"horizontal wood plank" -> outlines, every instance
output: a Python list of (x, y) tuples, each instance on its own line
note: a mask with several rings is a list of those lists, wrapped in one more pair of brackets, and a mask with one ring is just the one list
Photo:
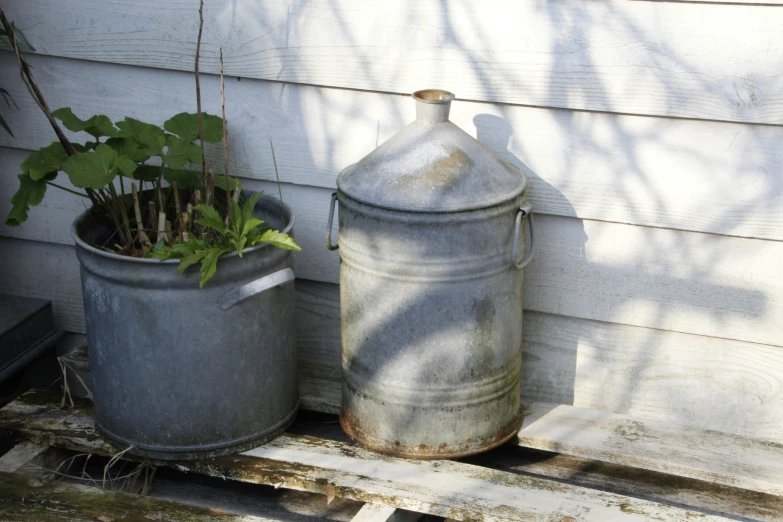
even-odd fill
[[(237, 456), (222, 457), (203, 462), (176, 464), (177, 469), (246, 482), (278, 485), (287, 488), (317, 492), (461, 520), (497, 521), (518, 520), (538, 521), (565, 520), (576, 514), (583, 521), (642, 521), (652, 518), (663, 521), (678, 521), (693, 516), (705, 521), (729, 520), (722, 517), (549, 480), (508, 473), (452, 461), (414, 461), (385, 456), (371, 452), (353, 444), (305, 436), (283, 435), (265, 445)], [(95, 431), (93, 417), (83, 410), (65, 411), (40, 401), (41, 395), (29, 396), (0, 410), (0, 425), (32, 439), (47, 437), (56, 444), (73, 450), (111, 456), (116, 451), (101, 440)]]
[(783, 497), (730, 487), (714, 483), (599, 461), (512, 445), (505, 446), (465, 460), (469, 463), (486, 466), (501, 470), (560, 480), (569, 483), (675, 505), (687, 507), (744, 521), (763, 522), (780, 522), (783, 511)]
[(693, 428), (671, 422), (651, 421), (625, 415), (565, 405), (534, 403), (519, 433), (519, 445), (672, 474), (775, 495), (783, 495), (783, 444), (735, 436), (723, 433)]
[(72, 246), (18, 240), (0, 237), (0, 293), (29, 297), (36, 297), (52, 301), (55, 325), (71, 332), (84, 332), (84, 317), (78, 261)]
[[(583, 0), (561, 0), (544, 3), (464, 0), (457, 2), (423, 4), (414, 0), (369, 5), (353, 0), (300, 2), (293, 0), (236, 3), (225, 0), (206, 1), (201, 70), (217, 73), (219, 49), (224, 50), (226, 75), (385, 92), (407, 93), (426, 87), (447, 88), (464, 99), (598, 111), (779, 124), (783, 122), (783, 87), (780, 78), (783, 12), (775, 7), (667, 2), (594, 2)], [(5, 7), (39, 53), (82, 59), (192, 71), (198, 24), (198, 4), (183, 0), (152, 6), (144, 0), (107, 0), (97, 5), (89, 0), (72, 0), (65, 5), (55, 0), (18, 0)]]
[(0, 472), (9, 473), (15, 473), (20, 471), (28, 465), (31, 461), (35, 459), (47, 450), (48, 446), (36, 444), (27, 441), (23, 441), (16, 445), (0, 457)]
[[(538, 213), (758, 238), (783, 239), (783, 180), (781, 176), (783, 127), (748, 125), (566, 111), (459, 101), (453, 105), (451, 119), (511, 163), (523, 169), (531, 180), (531, 197)], [(364, 156), (416, 117), (410, 97), (227, 78), (226, 93), (230, 138), (230, 172), (246, 178), (276, 180), (269, 141), (273, 141), (282, 182), (334, 188), (337, 172)], [(192, 74), (32, 55), (36, 79), (52, 107), (70, 106), (77, 115), (106, 114), (115, 121), (130, 116), (159, 124), (180, 111), (195, 112)], [(10, 53), (0, 53), (0, 75), (20, 109), (0, 107), (16, 137), (0, 133), (0, 145), (34, 150), (55, 140), (52, 129), (18, 77), (15, 59)], [(203, 106), (208, 113), (220, 114), (219, 81), (213, 75), (202, 76)], [(15, 173), (23, 153), (10, 153), (0, 166)], [(209, 163), (223, 165), (223, 147), (208, 146)]]
[[(525, 407), (526, 415), (516, 443), (521, 446), (554, 452), (682, 477), (779, 496), (783, 493), (783, 443), (760, 439), (681, 424), (675, 417), (661, 421), (562, 404), (528, 402)], [(339, 384), (332, 380), (312, 378), (308, 375), (303, 377), (309, 392), (321, 397), (334, 397), (332, 390), (339, 389)], [(523, 395), (529, 384), (523, 383)]]
[(38, 479), (17, 474), (0, 472), (0, 510), (4, 519), (22, 522), (38, 522), (44, 520), (67, 520), (73, 522), (95, 522), (96, 520), (118, 522), (146, 520), (185, 520), (197, 522), (272, 522), (276, 519), (236, 514), (215, 509), (191, 506), (144, 496), (108, 491), (100, 488), (59, 481), (45, 483)]
[(664, 422), (668, 422), (783, 443), (783, 351), (778, 347), (556, 316), (538, 313), (526, 313), (524, 320), (523, 398), (525, 403), (540, 402), (567, 404)]

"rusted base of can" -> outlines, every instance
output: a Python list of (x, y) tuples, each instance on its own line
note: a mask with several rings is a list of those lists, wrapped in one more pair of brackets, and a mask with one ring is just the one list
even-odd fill
[(296, 419), (298, 412), (298, 404), (283, 420), (265, 431), (237, 439), (217, 443), (187, 446), (169, 446), (149, 445), (131, 441), (112, 433), (104, 428), (96, 420), (96, 428), (103, 438), (119, 451), (127, 451), (131, 454), (155, 460), (174, 461), (201, 460), (240, 453), (260, 446), (274, 439), (283, 433)]
[(340, 416), (340, 424), (344, 432), (354, 441), (364, 447), (376, 452), (393, 456), (421, 460), (428, 460), (451, 459), (471, 456), (488, 451), (504, 444), (512, 439), (517, 435), (523, 424), (523, 414), (521, 406), (519, 413), (492, 437), (478, 440), (468, 440), (463, 444), (456, 445), (443, 443), (436, 447), (424, 444), (416, 445), (403, 444), (399, 441), (389, 441), (370, 436), (362, 429), (360, 424), (343, 409)]

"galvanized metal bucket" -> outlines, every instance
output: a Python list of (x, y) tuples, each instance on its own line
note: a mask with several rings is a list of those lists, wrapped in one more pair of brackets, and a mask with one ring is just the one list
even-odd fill
[[(215, 276), (200, 290), (198, 269), (192, 269), (177, 277), (176, 260), (164, 261), (123, 257), (90, 246), (108, 230), (95, 224), (88, 211), (75, 220), (72, 230), (80, 266), (97, 427), (110, 442), (123, 449), (133, 445), (135, 453), (155, 459), (188, 459), (205, 458), (242, 451), (259, 445), (281, 433), (295, 418), (298, 402), (294, 291), (291, 253), (265, 244), (245, 250), (241, 259), (235, 253), (221, 257)], [(269, 224), (290, 234), (295, 220), (289, 208), (271, 198), (262, 197), (254, 213)]]
[[(412, 458), (453, 458), (488, 450), (514, 437), (522, 423), (520, 396), (523, 268), (532, 258), (532, 208), (526, 198), (527, 182), (523, 173), (499, 158), (447, 119), (452, 93), (431, 90), (415, 92), (418, 119), (359, 162), (339, 173), (328, 224), (327, 245), (332, 250), (331, 228), (335, 201), (339, 202), (339, 233), (343, 379), (341, 424), (345, 432), (362, 445), (381, 452)], [(530, 229), (530, 252), (520, 260), (525, 234), (523, 221)]]

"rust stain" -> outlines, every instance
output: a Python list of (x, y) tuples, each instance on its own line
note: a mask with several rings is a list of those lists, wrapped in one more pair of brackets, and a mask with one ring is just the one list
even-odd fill
[(451, 445), (445, 442), (441, 443), (435, 448), (427, 444), (409, 445), (397, 440), (379, 440), (367, 436), (360, 423), (345, 410), (342, 410), (340, 418), (341, 427), (352, 440), (367, 448), (377, 452), (398, 457), (425, 460), (460, 458), (484, 452), (503, 444), (516, 435), (522, 424), (523, 416), (522, 410), (495, 433), (492, 437), (475, 439), (471, 438), (461, 444)]

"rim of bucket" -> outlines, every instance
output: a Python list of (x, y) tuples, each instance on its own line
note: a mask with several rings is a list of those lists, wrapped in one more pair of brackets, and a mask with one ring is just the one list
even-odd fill
[[(94, 210), (94, 206), (82, 212), (74, 221), (71, 226), (71, 234), (78, 246), (94, 255), (110, 259), (118, 259), (129, 262), (152, 264), (159, 265), (164, 264), (170, 264), (172, 265), (180, 263), (181, 259), (170, 259), (162, 261), (155, 259), (125, 256), (101, 250), (87, 243), (80, 237), (77, 229), (79, 224)], [(264, 201), (272, 201), (282, 209), (284, 213), (289, 216), (286, 227), (279, 232), (288, 234), (293, 228), (295, 221), (295, 216), (291, 208), (283, 202), (274, 199), (270, 196), (262, 196), (254, 208), (258, 208)], [(243, 250), (243, 255), (268, 247), (272, 248), (271, 244), (263, 243)], [(237, 257), (237, 251), (221, 255), (221, 259)], [(251, 196), (256, 193), (250, 191), (243, 191), (242, 193)]]

